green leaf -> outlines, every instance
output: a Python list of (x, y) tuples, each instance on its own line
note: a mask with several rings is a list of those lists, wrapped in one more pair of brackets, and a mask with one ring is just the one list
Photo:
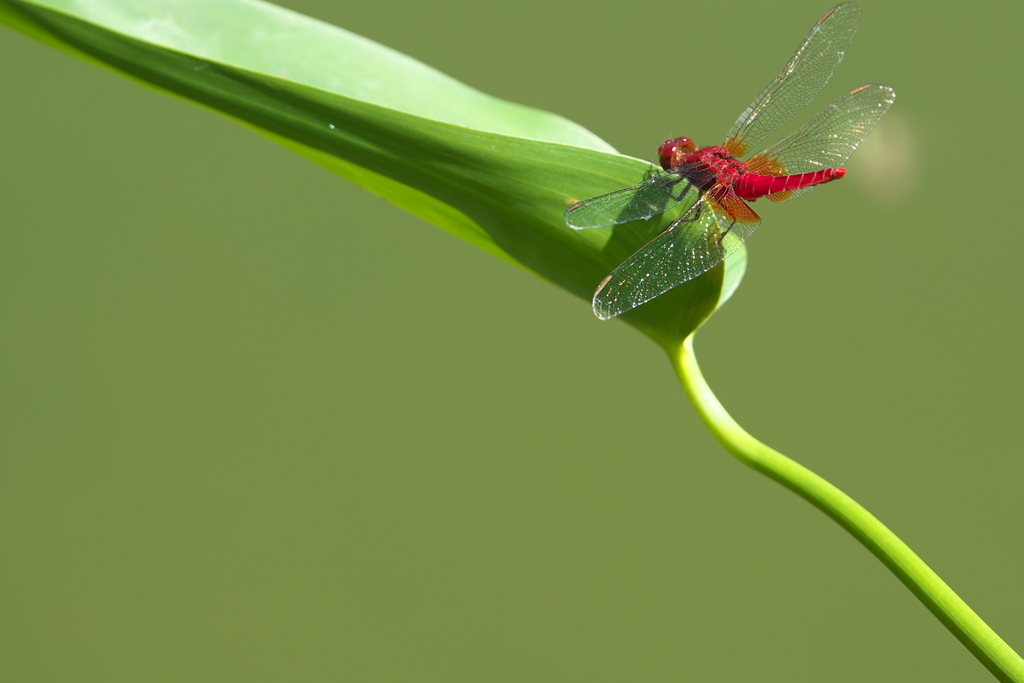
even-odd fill
[[(148, 85), (194, 101), (225, 114), (436, 225), (589, 301), (602, 278), (666, 226), (669, 217), (594, 230), (576, 231), (565, 226), (562, 213), (571, 202), (637, 183), (651, 167), (647, 162), (620, 155), (595, 135), (562, 117), (488, 96), (408, 57), (346, 31), (272, 5), (244, 0), (109, 1), (94, 3), (0, 0), (0, 21), (74, 55), (104, 65)], [(621, 317), (669, 348), (696, 329), (735, 289), (744, 270), (745, 256), (741, 253), (730, 259), (728, 278), (722, 266)], [(421, 306), (423, 291), (409, 294)]]

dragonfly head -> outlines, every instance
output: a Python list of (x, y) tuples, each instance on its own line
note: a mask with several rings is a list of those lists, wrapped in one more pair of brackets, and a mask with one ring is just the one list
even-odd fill
[(668, 140), (659, 147), (659, 160), (662, 167), (667, 170), (679, 166), (682, 162), (684, 157), (696, 151), (696, 146), (693, 140), (687, 137), (679, 137), (671, 140)]

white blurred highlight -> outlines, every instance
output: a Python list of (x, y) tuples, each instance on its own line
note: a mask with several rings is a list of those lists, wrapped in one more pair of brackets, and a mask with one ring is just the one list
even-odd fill
[(864, 191), (868, 198), (880, 204), (890, 205), (906, 203), (912, 199), (919, 180), (919, 170), (917, 147), (912, 127), (899, 115), (890, 112), (859, 148), (851, 164), (851, 175)]

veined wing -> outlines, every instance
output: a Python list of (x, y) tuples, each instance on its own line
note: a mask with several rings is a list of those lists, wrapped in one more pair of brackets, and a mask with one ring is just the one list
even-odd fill
[(757, 97), (740, 116), (730, 131), (724, 144), (733, 156), (742, 157), (812, 101), (829, 80), (851, 43), (859, 22), (861, 9), (857, 3), (847, 2), (834, 7), (819, 19), (783, 70)]
[(565, 212), (564, 218), (567, 225), (576, 229), (594, 228), (618, 224), (640, 219), (646, 220), (667, 210), (693, 195), (697, 190), (687, 178), (673, 172), (661, 171), (649, 177), (637, 185), (585, 200), (570, 206)]
[(601, 282), (594, 296), (593, 307), (595, 314), (604, 321), (645, 303), (679, 285), (703, 274), (720, 264), (740, 246), (758, 227), (760, 219), (743, 201), (733, 195), (726, 198), (721, 204), (704, 196), (681, 217), (655, 238), (621, 264)]
[[(770, 148), (759, 153), (748, 161), (749, 171), (756, 172), (761, 165), (773, 166), (780, 163), (786, 174), (808, 173), (828, 168), (842, 168), (857, 148), (875, 127), (895, 100), (895, 93), (890, 87), (878, 84), (866, 84), (839, 98), (820, 112), (797, 131), (779, 141)], [(786, 193), (783, 199), (790, 199), (812, 188), (808, 187)]]

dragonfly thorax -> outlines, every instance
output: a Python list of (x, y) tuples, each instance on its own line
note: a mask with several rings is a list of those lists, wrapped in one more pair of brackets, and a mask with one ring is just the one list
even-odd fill
[(727, 187), (732, 187), (747, 171), (747, 164), (731, 156), (728, 150), (721, 146), (714, 146), (698, 150), (684, 157), (676, 171), (689, 178), (702, 191), (707, 191), (716, 185)]
[(715, 146), (698, 149), (692, 139), (683, 136), (664, 142), (659, 148), (659, 160), (663, 168), (686, 176), (701, 190), (705, 191), (715, 184), (732, 185), (742, 175), (747, 172), (746, 164), (732, 157), (725, 146)]

